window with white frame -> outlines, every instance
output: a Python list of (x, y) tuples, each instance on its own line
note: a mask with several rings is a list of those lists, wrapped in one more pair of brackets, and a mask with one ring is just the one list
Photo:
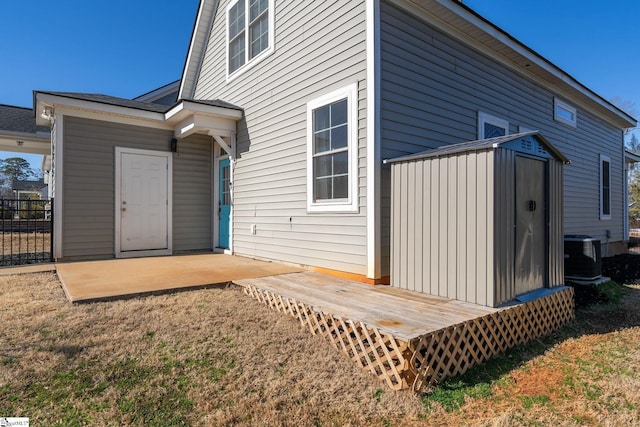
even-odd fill
[(309, 212), (358, 212), (357, 147), (357, 83), (344, 88), (330, 93), (307, 103), (307, 206)]
[(565, 124), (573, 127), (577, 127), (577, 112), (576, 108), (554, 97), (554, 120)]
[(611, 218), (611, 170), (610, 172), (611, 165), (611, 161), (609, 157), (604, 155), (600, 155), (600, 219), (602, 220)]
[(508, 121), (483, 112), (478, 112), (478, 138), (479, 140), (508, 135), (509, 131), (509, 123)]
[(234, 0), (227, 7), (227, 73), (229, 77), (238, 73), (250, 66), (273, 51), (274, 0)]

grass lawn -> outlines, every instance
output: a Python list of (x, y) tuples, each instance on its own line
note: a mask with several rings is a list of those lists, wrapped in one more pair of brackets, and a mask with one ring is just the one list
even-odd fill
[(237, 289), (211, 289), (119, 301), (79, 305), (68, 304), (54, 273), (0, 277), (0, 417), (29, 417), (33, 426), (116, 425), (164, 426), (191, 425), (276, 425), (306, 426), (473, 425), (503, 426), (522, 425), (640, 425), (640, 285), (603, 287), (603, 292), (614, 302), (578, 309), (576, 322), (546, 338), (511, 350), (461, 377), (451, 378), (429, 393), (393, 392), (335, 350), (321, 338), (308, 335), (294, 320), (279, 314), (241, 294)]

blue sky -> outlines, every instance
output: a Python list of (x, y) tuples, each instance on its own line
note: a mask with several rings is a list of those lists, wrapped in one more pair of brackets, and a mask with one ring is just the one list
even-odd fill
[(607, 100), (618, 97), (636, 105), (635, 118), (640, 115), (640, 53), (638, 21), (640, 14), (640, 0), (591, 1), (574, 0), (463, 0), (465, 4), (562, 69), (567, 73)]
[[(32, 89), (44, 90), (99, 93), (128, 98), (134, 97), (180, 78), (199, 0), (111, 0), (107, 2), (80, 0), (47, 1), (31, 0), (27, 1), (1, 1), (0, 14), (3, 18), (0, 27), (0, 103), (32, 107)], [(640, 13), (640, 0), (624, 0), (589, 2), (574, 0), (463, 0), (466, 4), (606, 99), (617, 97), (636, 105), (635, 116), (640, 115), (640, 65), (637, 24)], [(36, 161), (28, 160), (38, 168), (40, 160), (36, 155)]]
[[(40, 0), (7, 1), (0, 2), (0, 41), (0, 103), (33, 108), (32, 90), (43, 90), (100, 93), (127, 98), (138, 96), (180, 78), (198, 5), (198, 0), (111, 0), (107, 1), (77, 0), (44, 1)], [(0, 158), (18, 156), (27, 159), (34, 168), (39, 169), (42, 156), (0, 152)]]

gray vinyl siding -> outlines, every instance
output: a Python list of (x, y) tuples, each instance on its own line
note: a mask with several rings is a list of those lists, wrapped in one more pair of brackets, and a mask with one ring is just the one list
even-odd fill
[(178, 150), (173, 159), (173, 252), (203, 250), (211, 250), (213, 246), (212, 241), (212, 223), (213, 219), (212, 208), (212, 175), (213, 171), (212, 160), (212, 146), (211, 137), (204, 135), (194, 135), (178, 141)]
[[(225, 50), (226, 1), (220, 1), (195, 92), (195, 99), (223, 99), (243, 108), (246, 117), (238, 124), (237, 147), (237, 161), (234, 167), (233, 244), (234, 252), (241, 255), (260, 257), (360, 274), (367, 274), (366, 225), (366, 80), (365, 1), (333, 2), (275, 2), (275, 52), (227, 84)], [(307, 213), (306, 189), (307, 171), (306, 102), (353, 83), (358, 83), (358, 146), (356, 154), (358, 158), (359, 213)], [(252, 223), (256, 225), (256, 235), (250, 233)]]
[[(623, 204), (623, 138), (621, 130), (595, 116), (566, 98), (558, 97), (577, 108), (578, 126), (573, 128), (553, 120), (553, 98), (558, 95), (498, 63), (463, 43), (444, 34), (408, 13), (382, 0), (381, 5), (381, 126), (382, 158), (392, 158), (444, 145), (477, 139), (477, 114), (481, 111), (510, 121), (510, 133), (516, 133), (519, 126), (537, 130), (573, 163), (563, 168), (564, 182), (564, 233), (586, 234), (605, 240), (606, 230), (611, 230), (611, 242), (623, 240), (624, 215)], [(599, 154), (611, 157), (612, 220), (599, 220)], [(382, 208), (389, 206), (390, 188), (390, 176), (382, 172)], [(383, 228), (388, 227), (387, 214), (382, 213)], [(389, 244), (389, 240), (383, 240), (383, 247)]]
[[(122, 147), (160, 151), (168, 151), (172, 131), (64, 116), (63, 216), (63, 260), (113, 258), (115, 254), (115, 147)], [(174, 245), (176, 250), (190, 250), (211, 248), (211, 206), (210, 201), (211, 163), (210, 144), (198, 136), (179, 141), (179, 153), (174, 156), (173, 164), (174, 176), (173, 188), (174, 204)]]

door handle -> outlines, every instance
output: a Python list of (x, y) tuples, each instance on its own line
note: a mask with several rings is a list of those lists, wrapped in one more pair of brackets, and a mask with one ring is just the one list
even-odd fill
[(536, 202), (533, 200), (529, 200), (528, 203), (528, 210), (532, 212), (536, 210), (537, 206), (536, 207)]

